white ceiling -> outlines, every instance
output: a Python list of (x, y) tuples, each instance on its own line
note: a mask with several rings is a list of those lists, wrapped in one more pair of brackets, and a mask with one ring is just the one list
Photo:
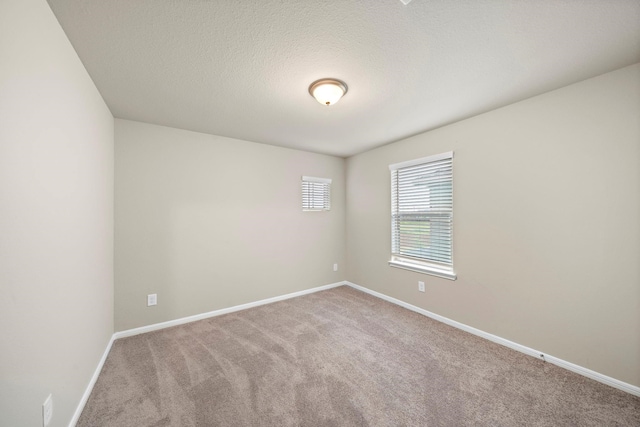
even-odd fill
[[(640, 0), (413, 0), (406, 6), (399, 0), (134, 0), (49, 0), (51, 7), (115, 117), (345, 157), (640, 61)], [(308, 93), (309, 83), (328, 76), (345, 80), (350, 90), (338, 104), (328, 107), (320, 105)]]

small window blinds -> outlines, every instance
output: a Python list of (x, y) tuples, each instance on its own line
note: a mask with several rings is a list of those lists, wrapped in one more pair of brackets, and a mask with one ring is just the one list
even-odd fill
[(326, 211), (330, 210), (330, 190), (332, 179), (303, 176), (301, 184), (302, 186), (302, 211)]
[(391, 174), (392, 226), (392, 258), (389, 265), (454, 279), (452, 250), (453, 220), (453, 173), (452, 169), (453, 151), (443, 154), (390, 165)]

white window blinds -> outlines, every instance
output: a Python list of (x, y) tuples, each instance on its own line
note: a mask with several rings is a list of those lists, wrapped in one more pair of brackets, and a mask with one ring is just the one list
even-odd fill
[(330, 210), (330, 190), (332, 179), (303, 176), (302, 179), (302, 207), (303, 211), (315, 211)]
[(453, 152), (443, 154), (391, 165), (392, 233), (392, 258), (390, 262), (392, 266), (414, 270), (447, 278), (454, 279), (452, 249), (453, 223), (453, 173), (452, 168)]

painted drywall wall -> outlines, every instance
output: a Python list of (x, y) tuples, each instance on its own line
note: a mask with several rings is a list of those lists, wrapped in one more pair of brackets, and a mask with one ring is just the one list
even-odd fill
[(0, 426), (42, 426), (42, 403), (51, 392), (53, 399), (53, 417), (50, 426), (68, 426), (113, 332), (113, 118), (46, 2), (41, 0), (7, 0), (0, 3), (0, 165)]
[[(347, 280), (452, 319), (634, 385), (640, 386), (640, 127), (640, 64), (631, 66), (352, 157), (347, 160)], [(458, 280), (452, 281), (387, 266), (390, 255), (390, 164), (454, 150), (454, 262)], [(426, 281), (426, 293), (418, 292), (417, 280)]]
[[(294, 292), (344, 280), (345, 240), (344, 159), (255, 143), (136, 122), (115, 119), (116, 156), (115, 165), (115, 324), (118, 331), (175, 319)], [(332, 178), (331, 210), (322, 212), (301, 212), (301, 179), (303, 175)], [(158, 294), (158, 306), (146, 307), (146, 296), (152, 293)], [(333, 271), (333, 263), (339, 263), (338, 272)]]

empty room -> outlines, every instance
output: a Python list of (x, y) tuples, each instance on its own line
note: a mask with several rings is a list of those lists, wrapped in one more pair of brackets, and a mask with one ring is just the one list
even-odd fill
[(0, 426), (25, 426), (639, 426), (640, 422), (640, 4), (638, 0), (329, 0), (325, 1), (245, 0), (1, 0), (0, 5)]

